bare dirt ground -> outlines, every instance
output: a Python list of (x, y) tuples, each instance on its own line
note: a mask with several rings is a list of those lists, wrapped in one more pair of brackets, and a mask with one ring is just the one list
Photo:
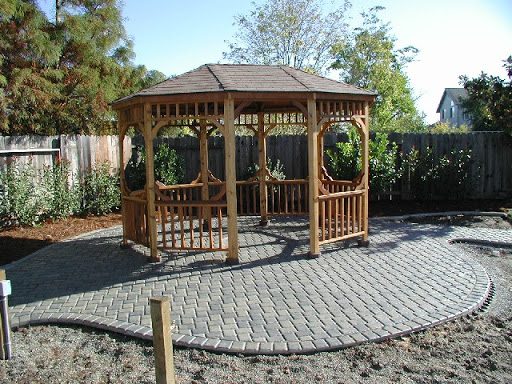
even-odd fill
[[(175, 349), (176, 375), (179, 383), (441, 383), (512, 383), (512, 248), (500, 249), (460, 245), (471, 251), (472, 255), (485, 266), (495, 285), (495, 294), (485, 311), (409, 336), (374, 344), (367, 344), (335, 352), (293, 356), (258, 356), (246, 357), (211, 353), (189, 349)], [(0, 361), (0, 383), (155, 383), (152, 343), (85, 328), (48, 325), (22, 328), (13, 332), (13, 361)], [(502, 219), (482, 217), (425, 218), (422, 220), (441, 225), (467, 225), (475, 227), (512, 228), (509, 222)], [(0, 235), (2, 255), (4, 255), (4, 231)], [(35, 240), (56, 240), (55, 228), (51, 239), (44, 238)], [(72, 232), (70, 222), (67, 222), (68, 233)], [(119, 216), (110, 223), (119, 224)], [(389, 215), (383, 208), (380, 215)], [(446, 211), (454, 209), (440, 207)], [(10, 233), (9, 238), (17, 238)]]

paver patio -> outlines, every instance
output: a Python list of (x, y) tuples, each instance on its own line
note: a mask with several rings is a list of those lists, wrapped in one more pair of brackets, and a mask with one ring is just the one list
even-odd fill
[(198, 253), (164, 254), (160, 263), (148, 263), (140, 248), (120, 249), (121, 227), (97, 231), (47, 247), (7, 267), (8, 278), (12, 281), (13, 293), (9, 301), (13, 327), (42, 323), (63, 323), (82, 324), (148, 339), (152, 336), (149, 297), (167, 295), (172, 296), (172, 317), (175, 323), (174, 344), (216, 351), (255, 354), (283, 354), (333, 350), (368, 341), (374, 341), (419, 330), (477, 310), (485, 301), (490, 291), (490, 281), (484, 269), (449, 240), (465, 238), (512, 243), (512, 231), (413, 224), (379, 220), (371, 222), (370, 247), (360, 247), (353, 242), (324, 247), (320, 259), (308, 259), (308, 220), (299, 218), (274, 219), (269, 227), (259, 227), (255, 218), (239, 218), (240, 265), (226, 265), (221, 253)]

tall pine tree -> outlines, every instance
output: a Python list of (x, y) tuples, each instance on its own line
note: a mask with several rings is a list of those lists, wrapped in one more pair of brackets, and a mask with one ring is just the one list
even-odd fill
[(158, 72), (148, 72), (144, 66), (134, 66), (132, 62), (134, 55), (131, 41), (127, 37), (122, 21), (120, 2), (116, 0), (55, 0), (55, 14), (48, 18), (38, 7), (36, 1), (15, 0), (0, 7), (0, 65), (1, 69), (0, 84), (0, 132), (7, 134), (23, 134), (27, 133), (48, 134), (73, 133), (92, 134), (111, 133), (114, 127), (113, 122), (115, 117), (108, 104), (117, 98), (141, 88), (153, 79), (161, 79), (164, 75)]

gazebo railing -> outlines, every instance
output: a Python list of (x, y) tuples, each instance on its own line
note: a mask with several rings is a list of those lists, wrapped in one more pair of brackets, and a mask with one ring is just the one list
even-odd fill
[(211, 201), (176, 200), (172, 201), (158, 201), (155, 203), (157, 207), (160, 225), (161, 239), (163, 249), (178, 250), (193, 250), (222, 251), (228, 249), (227, 239), (224, 239), (224, 229), (227, 224), (227, 205), (225, 201)]
[(147, 207), (146, 200), (140, 198), (129, 196), (123, 196), (122, 200), (123, 220), (123, 226), (124, 236), (126, 239), (142, 245), (148, 246), (149, 242), (149, 237), (147, 225), (148, 225), (147, 216)]
[(299, 179), (297, 180), (271, 180), (267, 181), (268, 205), (267, 209), (269, 216), (306, 215), (309, 211), (308, 188), (308, 181), (304, 179)]
[(351, 181), (343, 180), (329, 180), (323, 179), (325, 180), (321, 180), (322, 185), (324, 189), (328, 191), (330, 193), (336, 193), (350, 191), (355, 190), (357, 183)]
[(364, 235), (363, 210), (363, 203), (365, 191), (361, 190), (353, 190), (355, 191), (339, 192), (319, 196), (320, 244), (322, 244), (347, 239), (358, 236)]
[[(225, 201), (225, 182), (212, 182), (208, 184), (210, 200), (201, 200), (202, 183), (167, 186), (158, 185), (156, 205), (161, 247), (172, 250), (205, 250), (216, 251), (228, 249), (227, 241), (224, 237), (227, 223), (227, 205)], [(319, 197), (319, 239), (321, 244), (347, 239), (363, 235), (366, 227), (363, 215), (364, 190), (355, 190), (356, 184), (350, 181), (322, 180), (322, 193)], [(277, 216), (307, 215), (309, 211), (309, 186), (306, 178), (297, 180), (267, 180), (267, 216)], [(126, 225), (127, 239), (140, 243), (147, 244), (148, 240), (146, 225), (146, 205), (144, 200), (127, 197), (123, 197), (123, 206), (128, 218)], [(260, 184), (258, 180), (252, 181), (240, 181), (236, 182), (237, 204), (237, 215), (244, 216), (261, 214), (259, 190)], [(139, 216), (140, 220), (129, 219), (133, 216)]]

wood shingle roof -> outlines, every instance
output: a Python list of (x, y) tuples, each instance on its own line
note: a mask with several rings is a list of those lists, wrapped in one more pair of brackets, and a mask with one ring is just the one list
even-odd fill
[(205, 64), (196, 69), (166, 80), (149, 88), (145, 89), (121, 99), (113, 104), (136, 97), (151, 96), (178, 95), (204, 93), (233, 92), (254, 92), (265, 93), (269, 92), (284, 93), (325, 93), (355, 95), (374, 97), (376, 93), (351, 85), (308, 73), (288, 66), (272, 65), (273, 66), (244, 64)]

